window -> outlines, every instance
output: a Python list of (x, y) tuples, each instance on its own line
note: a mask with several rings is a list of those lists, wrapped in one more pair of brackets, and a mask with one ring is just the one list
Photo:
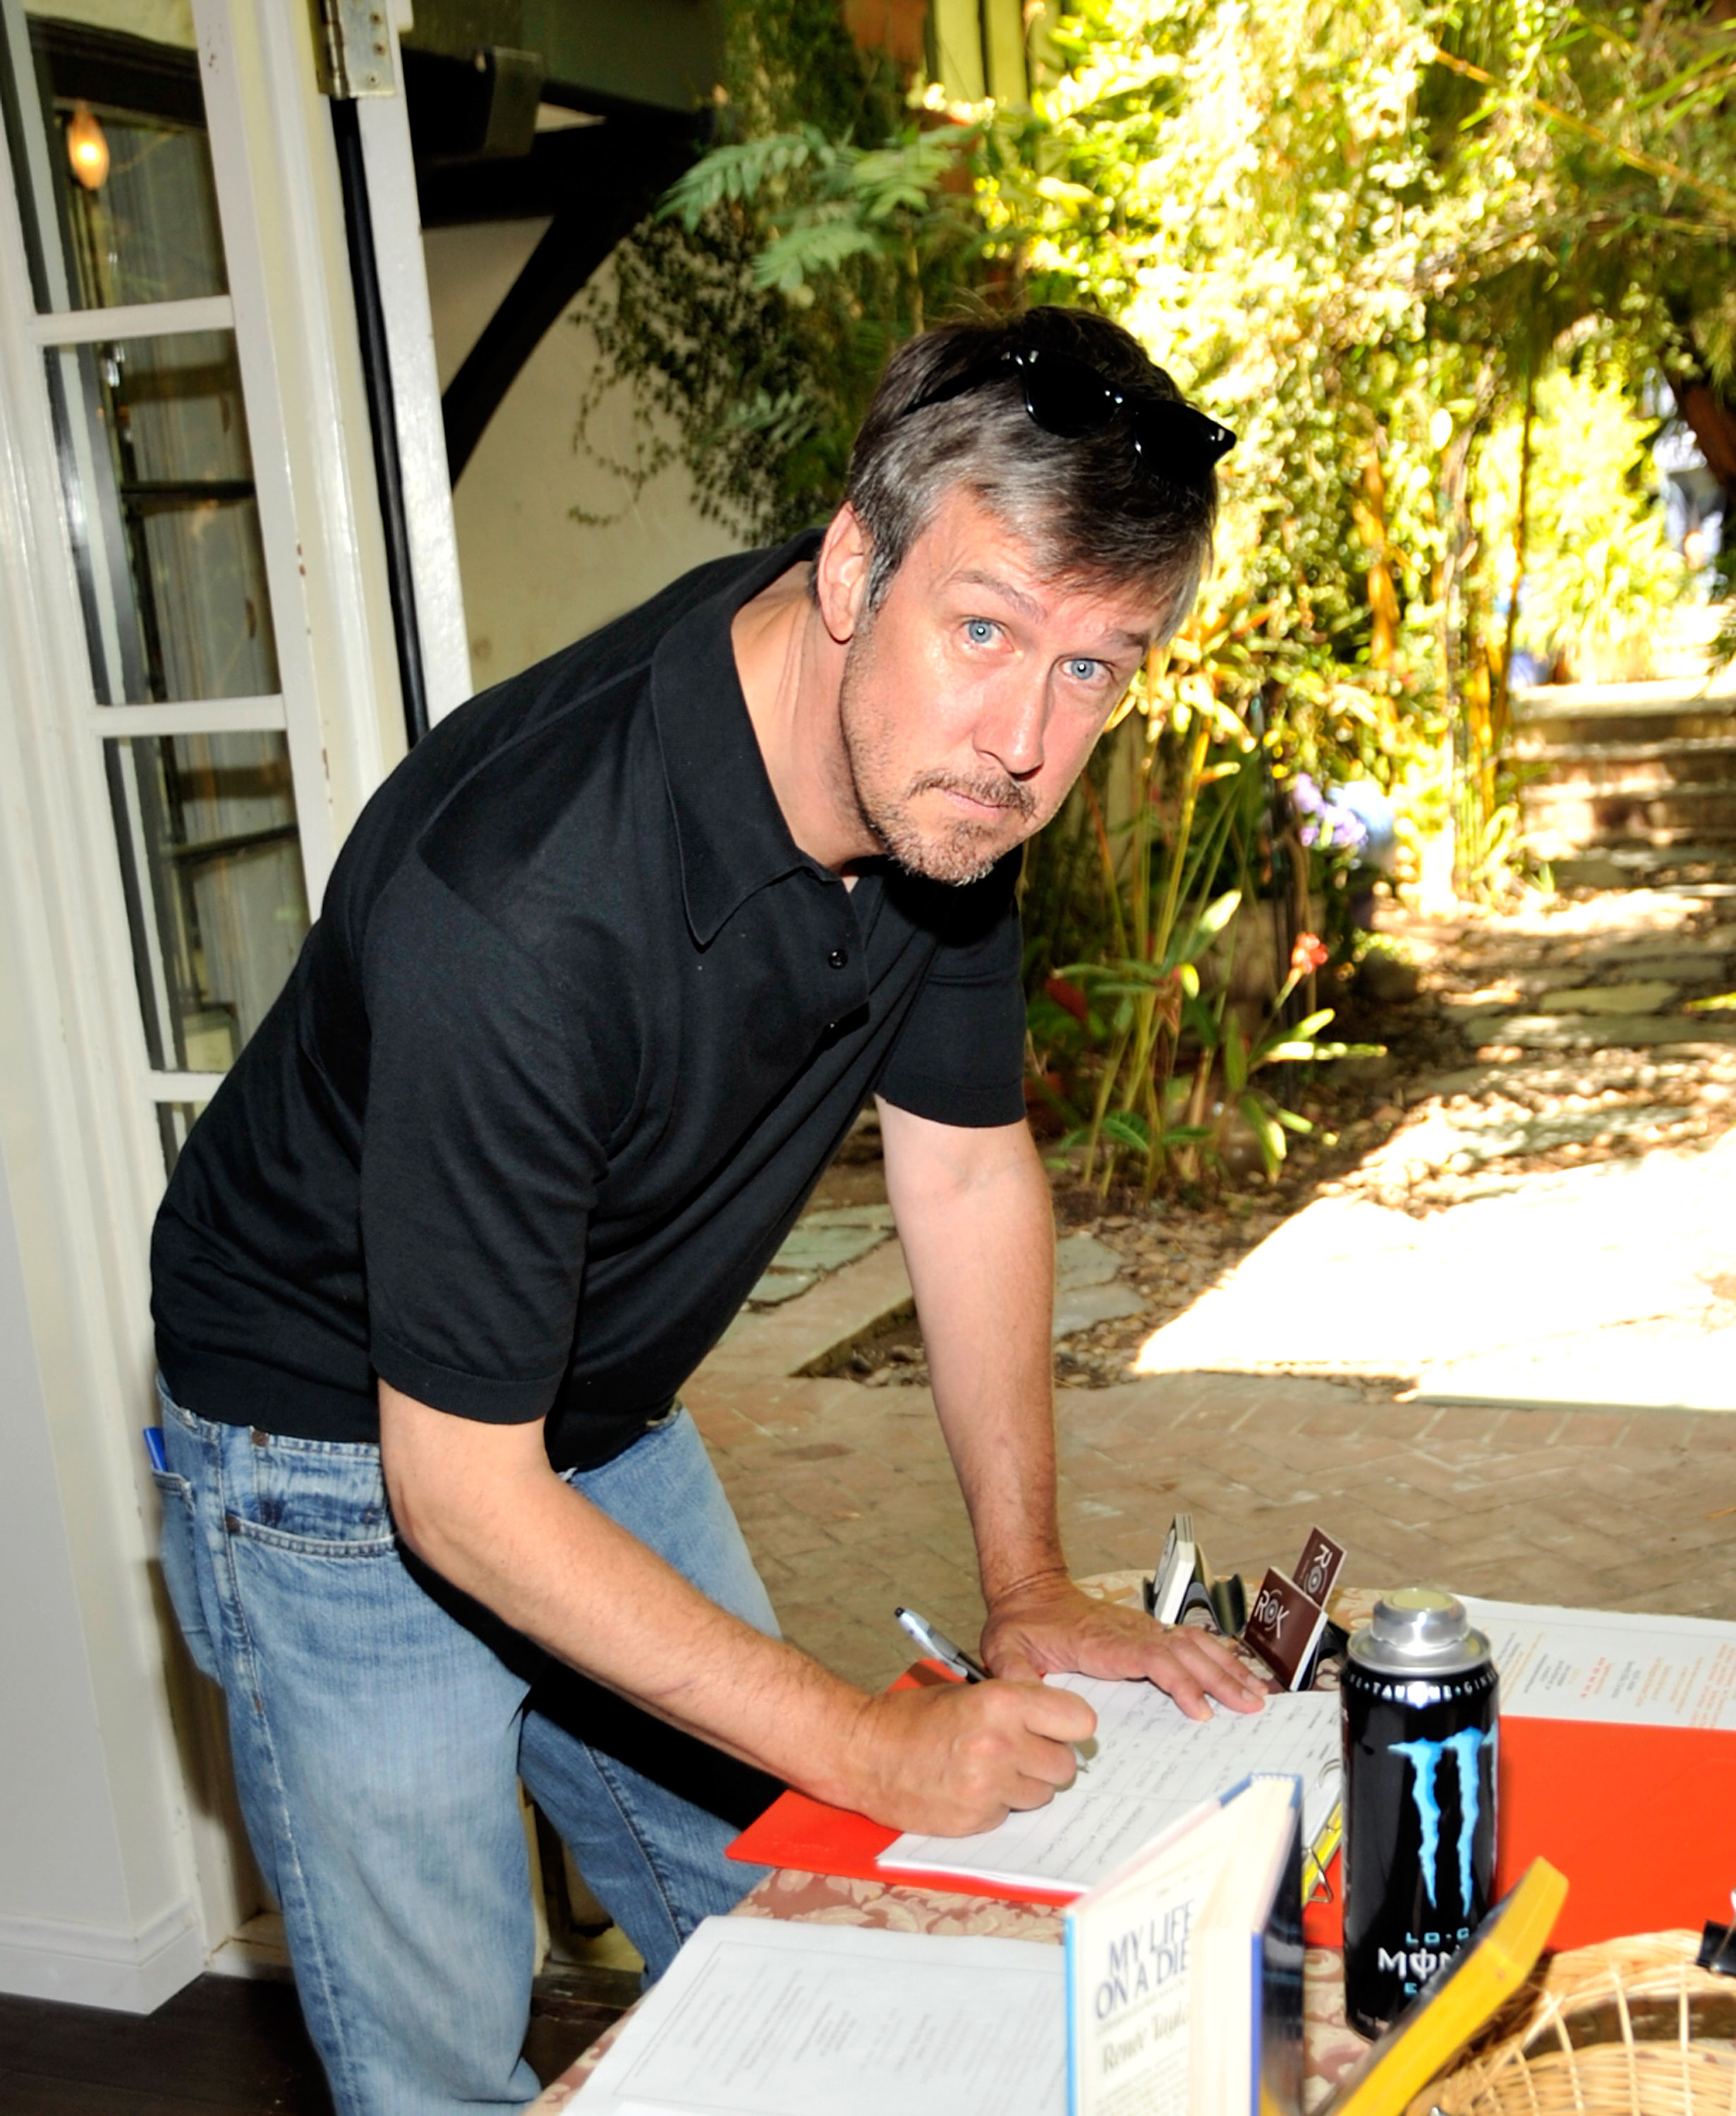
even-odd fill
[[(324, 790), (299, 787), (279, 664), (267, 545), (249, 431), (248, 407), (196, 53), (175, 43), (90, 27), (48, 9), (6, 10), (0, 85), (30, 271), (90, 669), (90, 697), (71, 703), (99, 744), (164, 1163), (171, 1167), (192, 1120), (283, 987), (310, 922), (299, 811)], [(173, 8), (140, 6), (140, 21), (170, 21)]]

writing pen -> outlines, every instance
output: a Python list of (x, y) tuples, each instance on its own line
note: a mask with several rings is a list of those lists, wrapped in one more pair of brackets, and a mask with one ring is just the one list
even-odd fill
[(966, 1682), (978, 1682), (988, 1679), (985, 1668), (917, 1612), (900, 1606), (894, 1608), (896, 1620), (926, 1657), (937, 1660)]
[[(900, 1606), (894, 1609), (896, 1620), (926, 1657), (935, 1659), (966, 1682), (979, 1682), (989, 1679), (982, 1664), (956, 1645), (919, 1613)], [(1072, 1746), (1081, 1773), (1089, 1769), (1087, 1745), (1075, 1743)], [(1089, 1752), (1095, 1754), (1095, 1737), (1089, 1743)]]

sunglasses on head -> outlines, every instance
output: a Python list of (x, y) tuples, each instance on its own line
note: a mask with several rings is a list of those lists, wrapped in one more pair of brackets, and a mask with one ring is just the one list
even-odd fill
[(1017, 345), (999, 348), (919, 397), (904, 409), (903, 417), (946, 402), (1015, 371), (1021, 386), (1025, 409), (1037, 427), (1059, 438), (1075, 441), (1098, 432), (1118, 419), (1125, 420), (1133, 466), (1147, 476), (1174, 483), (1202, 483), (1236, 441), (1235, 433), (1188, 404), (1142, 390), (1123, 391), (1086, 361), (1063, 352)]

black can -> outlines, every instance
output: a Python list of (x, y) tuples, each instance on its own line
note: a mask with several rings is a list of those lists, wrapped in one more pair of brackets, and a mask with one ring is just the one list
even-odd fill
[(1436, 1971), (1464, 1946), (1490, 1906), (1497, 1842), (1498, 1681), (1485, 1638), (1472, 1629), (1457, 1598), (1434, 1589), (1408, 1589), (1384, 1597), (1349, 1644), (1342, 1681), (1344, 1773), (1344, 1965), (1347, 2019), (1358, 2032), (1371, 2037), (1384, 2029)]

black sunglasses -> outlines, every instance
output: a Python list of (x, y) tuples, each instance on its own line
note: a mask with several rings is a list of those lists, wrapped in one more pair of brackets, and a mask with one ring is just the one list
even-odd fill
[(903, 417), (954, 399), (1014, 370), (1020, 383), (1025, 409), (1036, 426), (1061, 439), (1078, 440), (1101, 430), (1118, 418), (1126, 418), (1133, 465), (1149, 477), (1177, 483), (1202, 482), (1236, 441), (1236, 434), (1189, 404), (1144, 391), (1126, 392), (1112, 384), (1090, 364), (1066, 352), (1026, 346), (1003, 347), (920, 395), (903, 410)]

